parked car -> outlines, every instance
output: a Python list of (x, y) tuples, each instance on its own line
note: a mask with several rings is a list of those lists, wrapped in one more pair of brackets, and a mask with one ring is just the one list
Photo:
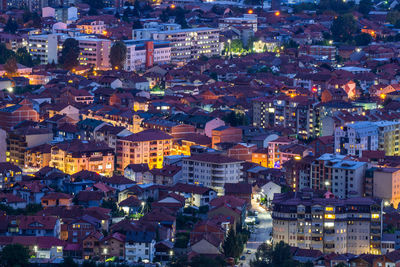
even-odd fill
[(248, 250), (247, 249), (246, 254), (251, 254), (251, 252), (252, 251)]
[(239, 259), (244, 261), (246, 258), (244, 255), (240, 257), (241, 258)]

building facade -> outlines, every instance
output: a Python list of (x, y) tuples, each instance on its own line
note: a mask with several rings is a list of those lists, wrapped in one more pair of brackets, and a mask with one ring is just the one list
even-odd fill
[(382, 201), (369, 198), (352, 198), (340, 200), (333, 198), (318, 198), (313, 196), (311, 192), (297, 192), (291, 193), (281, 194), (274, 198), (273, 203), (273, 233), (274, 243), (278, 243), (282, 241), (296, 247), (307, 249), (314, 249), (319, 250), (325, 253), (352, 253), (357, 255), (363, 253), (376, 254), (380, 254), (382, 230), (381, 226), (382, 222)]
[(239, 183), (242, 179), (242, 165), (243, 161), (227, 157), (217, 154), (209, 154), (205, 153), (203, 154), (194, 155), (188, 158), (184, 158), (182, 169), (183, 173), (182, 175), (184, 182), (192, 184), (199, 184), (214, 189), (219, 195), (223, 195), (225, 183)]

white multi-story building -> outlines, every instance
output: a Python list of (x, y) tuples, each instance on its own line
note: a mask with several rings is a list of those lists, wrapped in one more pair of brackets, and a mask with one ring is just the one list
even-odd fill
[(183, 159), (183, 165), (182, 167), (183, 173), (182, 177), (187, 183), (204, 185), (213, 189), (221, 196), (224, 192), (224, 187), (225, 183), (239, 183), (242, 179), (242, 165), (243, 161), (227, 157), (217, 154), (202, 153)]
[(338, 127), (335, 130), (335, 153), (343, 155), (351, 155), (362, 156), (362, 150), (378, 150), (378, 127), (374, 123), (366, 121), (361, 122), (357, 122)]
[(375, 122), (364, 121), (348, 124), (345, 126), (337, 127), (335, 131), (335, 149), (336, 153), (345, 155), (346, 154), (362, 156), (362, 150), (378, 150), (385, 151), (385, 154), (391, 156), (396, 156), (400, 155), (399, 147), (400, 129), (400, 122), (390, 121), (379, 121)]
[[(363, 196), (364, 188), (365, 173), (368, 163), (348, 160), (345, 160), (343, 155), (328, 154), (324, 154), (313, 162), (311, 164), (310, 184), (312, 189), (325, 189), (331, 191), (337, 198), (345, 198), (356, 195), (359, 196)], [(304, 184), (306, 181), (298, 181)]]
[(153, 40), (160, 40), (169, 41), (171, 44), (171, 60), (179, 62), (182, 61), (188, 61), (194, 59), (198, 59), (202, 55), (209, 57), (214, 56), (220, 56), (219, 29), (211, 28), (203, 27), (205, 28), (200, 28), (182, 29), (158, 32), (153, 34)]
[(125, 249), (125, 260), (131, 263), (134, 262), (138, 262), (139, 260), (153, 262), (155, 251), (156, 235), (154, 232), (144, 231), (134, 231), (128, 232), (126, 236)]
[(40, 35), (29, 35), (28, 41), (29, 45), (29, 52), (33, 58), (38, 58), (41, 64), (45, 64), (58, 63), (58, 44), (59, 34), (42, 34)]
[(243, 17), (234, 17), (220, 18), (219, 21), (219, 27), (221, 30), (228, 29), (232, 27), (234, 27), (252, 29), (253, 33), (257, 31), (257, 15), (253, 14), (244, 14)]
[(151, 39), (153, 38), (153, 34), (158, 32), (165, 31), (177, 30), (181, 29), (181, 25), (180, 24), (172, 23), (160, 23), (153, 21), (148, 21), (150, 22), (145, 22), (142, 29), (133, 29), (132, 34), (132, 39), (135, 40), (146, 40)]
[(130, 71), (142, 68), (146, 66), (152, 66), (153, 64), (157, 65), (169, 63), (171, 60), (171, 48), (169, 42), (163, 41), (139, 40), (129, 40), (124, 42), (127, 48), (127, 52), (126, 61), (124, 66), (125, 70)]

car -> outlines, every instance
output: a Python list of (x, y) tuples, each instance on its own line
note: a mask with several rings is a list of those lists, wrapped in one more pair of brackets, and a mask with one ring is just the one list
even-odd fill
[(240, 260), (244, 260), (242, 261), (246, 260), (246, 258), (244, 255), (240, 257)]
[(247, 249), (246, 254), (251, 254), (251, 252), (252, 251), (248, 250)]

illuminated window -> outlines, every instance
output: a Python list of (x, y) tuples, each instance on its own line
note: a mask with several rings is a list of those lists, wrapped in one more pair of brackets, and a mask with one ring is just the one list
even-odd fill
[(325, 219), (335, 219), (335, 214), (325, 214)]
[(371, 214), (371, 218), (374, 219), (378, 219), (379, 218), (379, 214)]

